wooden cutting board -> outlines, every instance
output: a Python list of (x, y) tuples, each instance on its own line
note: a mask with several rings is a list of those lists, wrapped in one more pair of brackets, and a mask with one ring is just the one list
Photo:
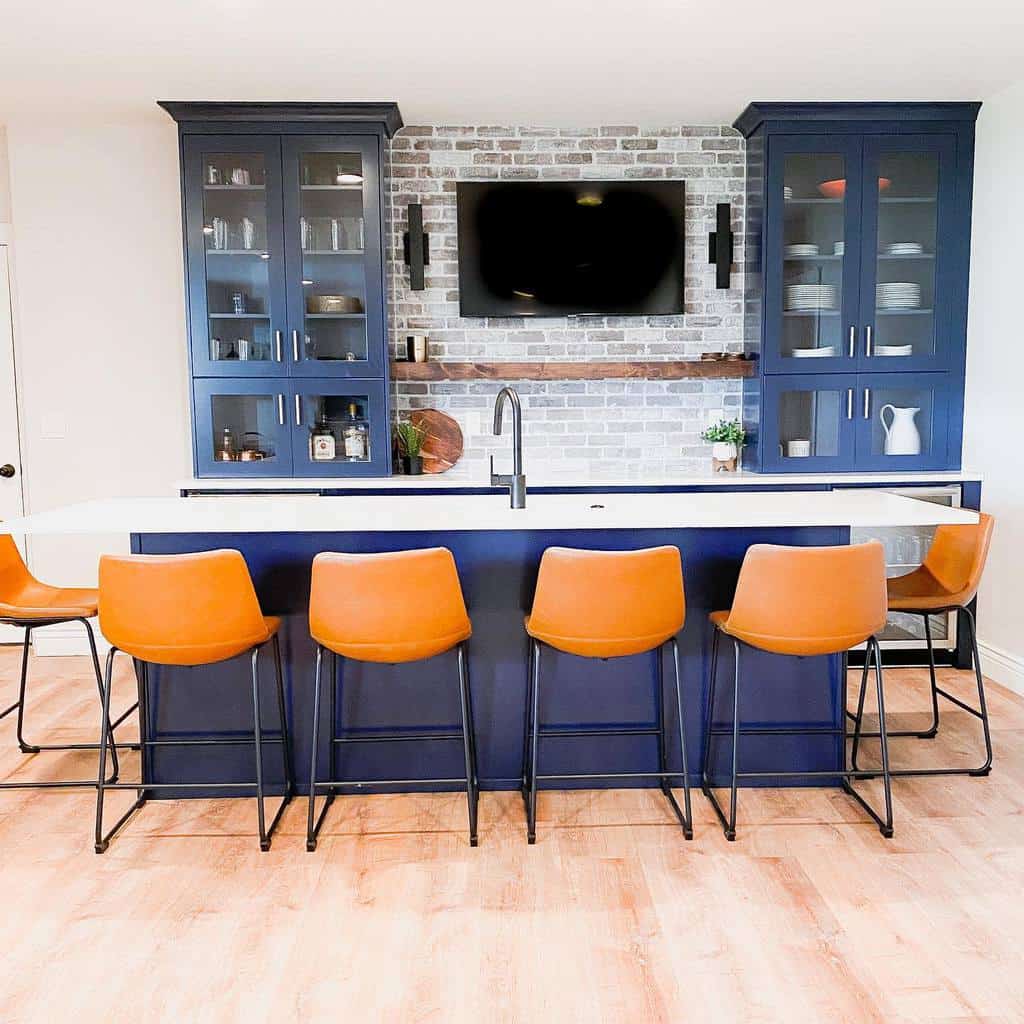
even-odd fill
[(455, 419), (436, 409), (414, 410), (410, 415), (410, 419), (413, 424), (426, 432), (421, 451), (424, 472), (430, 474), (442, 473), (454, 466), (463, 453), (464, 445), (462, 432)]

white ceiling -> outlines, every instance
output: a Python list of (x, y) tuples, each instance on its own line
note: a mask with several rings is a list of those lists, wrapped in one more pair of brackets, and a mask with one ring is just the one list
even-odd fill
[(639, 0), (617, 3), (606, 0), (388, 0), (96, 0), (0, 0), (0, 120), (75, 112), (85, 115), (163, 117), (154, 100), (397, 100), (407, 123), (501, 123), (555, 125), (729, 123), (749, 100), (924, 100), (983, 99), (1024, 76), (1024, 5), (1017, 0), (851, 0), (845, 4), (819, 0)]

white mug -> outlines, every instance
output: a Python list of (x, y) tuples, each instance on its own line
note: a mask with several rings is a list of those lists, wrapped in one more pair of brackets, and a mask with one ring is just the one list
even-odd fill
[(810, 441), (805, 439), (797, 439), (786, 442), (786, 457), (795, 458), (809, 457), (811, 453), (811, 448)]

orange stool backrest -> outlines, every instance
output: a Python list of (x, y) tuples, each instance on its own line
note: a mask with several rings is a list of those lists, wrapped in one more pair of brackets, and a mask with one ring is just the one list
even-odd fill
[(602, 658), (623, 656), (653, 650), (680, 631), (685, 619), (685, 599), (680, 552), (674, 545), (631, 551), (611, 552), (549, 547), (542, 556), (531, 615), (526, 626), (530, 635), (558, 649), (579, 655)]
[(0, 535), (0, 603), (13, 607), (18, 607), (25, 588), (36, 582), (34, 578), (29, 572), (19, 551), (12, 537), (8, 535)]
[(979, 586), (988, 555), (994, 523), (993, 516), (979, 512), (979, 523), (972, 525), (941, 525), (937, 527), (932, 544), (923, 563), (925, 568), (951, 596), (951, 603), (965, 605), (973, 599)]
[(152, 663), (172, 665), (207, 664), (232, 657), (270, 638), (246, 563), (238, 550), (218, 550), (209, 552), (169, 555), (102, 556), (99, 568), (99, 622), (102, 633), (117, 648), (133, 656)]
[(310, 634), (319, 644), (343, 656), (364, 661), (395, 663), (417, 660), (445, 652), (470, 636), (471, 628), (452, 552), (445, 548), (426, 549), (374, 554), (322, 553), (313, 559), (309, 614)]
[(733, 604), (725, 624), (726, 631), (761, 649), (781, 654), (814, 655), (839, 653), (859, 644), (882, 628), (888, 616), (884, 549), (878, 540), (862, 544), (825, 547), (794, 547), (759, 544), (748, 549), (742, 565)]

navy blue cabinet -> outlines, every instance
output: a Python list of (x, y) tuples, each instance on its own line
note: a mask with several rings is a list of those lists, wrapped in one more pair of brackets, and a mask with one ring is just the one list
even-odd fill
[(839, 472), (848, 470), (897, 472), (901, 470), (945, 469), (951, 461), (950, 446), (959, 439), (954, 428), (960, 413), (956, 390), (950, 373), (811, 374), (769, 375), (764, 379), (760, 426), (763, 437), (761, 469), (771, 472)]
[[(960, 457), (974, 131), (977, 103), (942, 104), (754, 104), (735, 123), (748, 139), (746, 342), (759, 358), (759, 377), (746, 385), (748, 426), (755, 441), (746, 464), (771, 471), (958, 469)], [(898, 419), (887, 435), (877, 411), (890, 405)]]
[[(195, 471), (199, 476), (386, 475), (390, 472), (384, 248), (385, 231), (382, 168), (385, 139), (402, 124), (394, 104), (163, 104), (178, 122), (181, 148), (188, 324), (193, 391)], [(302, 415), (307, 393), (322, 395), (323, 429), (333, 434), (337, 452), (344, 449), (341, 408), (333, 399), (351, 392), (372, 440), (365, 458), (320, 458), (311, 469), (298, 435), (308, 433)], [(239, 390), (252, 379), (254, 391)]]

